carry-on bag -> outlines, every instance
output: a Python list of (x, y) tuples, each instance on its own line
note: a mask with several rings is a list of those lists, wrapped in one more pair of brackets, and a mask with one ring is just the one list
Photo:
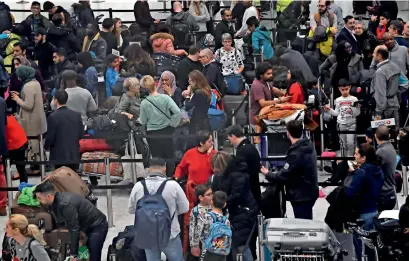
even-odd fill
[(106, 142), (105, 139), (82, 139), (79, 141), (80, 147), (80, 153), (88, 152), (101, 151), (108, 151), (112, 149)]
[(70, 251), (71, 247), (70, 246), (71, 238), (70, 233), (68, 229), (62, 228), (58, 228), (60, 229), (56, 229), (44, 234), (44, 240), (46, 241), (47, 245), (46, 250), (51, 260), (64, 260), (69, 256), (71, 255)]
[[(81, 159), (84, 160), (102, 159), (106, 158), (115, 159), (120, 159), (120, 156), (116, 154), (108, 152), (87, 152), (83, 154)], [(84, 173), (100, 174), (104, 174), (105, 172), (105, 166), (103, 162), (99, 162), (97, 163), (86, 163), (82, 164), (82, 168), (81, 168)], [(123, 174), (123, 167), (121, 162), (111, 162), (110, 165), (110, 175), (113, 176), (121, 177)]]
[(57, 169), (44, 179), (43, 182), (48, 181), (52, 184), (57, 192), (69, 192), (80, 195), (86, 197), (90, 194), (89, 188), (79, 175), (74, 171), (70, 168), (66, 167), (62, 167)]

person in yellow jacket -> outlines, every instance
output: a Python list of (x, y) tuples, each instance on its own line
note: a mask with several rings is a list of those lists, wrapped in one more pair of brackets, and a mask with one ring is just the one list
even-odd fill
[(10, 41), (7, 46), (5, 51), (4, 64), (8, 73), (11, 74), (12, 69), (13, 57), (14, 57), (13, 52), (13, 48), (14, 44), (20, 41), (21, 41), (21, 37), (18, 35), (14, 33), (10, 33), (9, 35), (8, 33), (8, 39), (9, 37)]

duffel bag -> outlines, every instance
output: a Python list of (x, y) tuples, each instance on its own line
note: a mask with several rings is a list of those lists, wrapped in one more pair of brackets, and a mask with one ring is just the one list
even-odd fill
[(113, 149), (106, 143), (105, 139), (82, 139), (79, 141), (80, 147), (80, 153), (88, 152), (103, 151), (108, 151)]
[[(118, 159), (121, 157), (118, 155), (113, 153), (107, 152), (87, 152), (83, 154), (81, 159), (84, 160), (102, 159), (107, 158), (114, 159)], [(81, 168), (84, 173), (103, 174), (105, 173), (105, 167), (103, 162), (100, 162), (96, 163), (83, 163)], [(110, 165), (110, 172), (111, 176), (116, 176), (121, 177), (123, 174), (123, 168), (121, 163), (119, 162), (111, 162)]]
[(225, 80), (227, 85), (226, 94), (237, 95), (239, 95), (243, 89), (243, 83), (242, 76), (237, 74), (238, 75), (232, 75), (224, 76)]

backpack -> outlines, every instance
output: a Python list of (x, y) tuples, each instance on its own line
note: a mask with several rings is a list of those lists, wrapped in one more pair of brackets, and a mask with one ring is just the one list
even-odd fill
[(222, 129), (225, 125), (226, 119), (226, 115), (224, 111), (217, 108), (217, 99), (218, 101), (216, 94), (213, 92), (211, 92), (211, 99), (210, 106), (208, 110), (208, 117), (210, 125), (212, 131), (217, 131)]
[(11, 54), (7, 54), (7, 48), (10, 43), (10, 42), (15, 41), (21, 41), (17, 38), (13, 38), (7, 37), (8, 38), (0, 39), (0, 54), (3, 58), (7, 58), (6, 57)]
[(187, 23), (186, 22), (186, 18), (189, 14), (186, 13), (183, 19), (179, 20), (174, 20), (176, 19), (171, 18), (171, 23), (172, 33), (174, 37), (174, 44), (178, 49), (182, 46), (189, 46), (193, 44), (193, 35)]
[(208, 238), (206, 238), (204, 243), (205, 245), (205, 249), (209, 252), (214, 254), (228, 256), (230, 253), (232, 242), (232, 232), (231, 228), (226, 225), (226, 217), (224, 216), (222, 217), (222, 221), (217, 217), (215, 213), (209, 211), (209, 215), (213, 218), (213, 222), (210, 227), (210, 232)]
[[(330, 27), (334, 27), (335, 26), (334, 23), (334, 13), (332, 12), (327, 13), (329, 14), (329, 21)], [(314, 13), (314, 19), (318, 27), (319, 26), (321, 25), (320, 19), (320, 17), (319, 13)]]
[(172, 221), (175, 215), (175, 213), (171, 216), (165, 200), (162, 195), (165, 186), (168, 180), (165, 180), (160, 186), (155, 194), (150, 194), (148, 190), (144, 179), (141, 183), (144, 189), (144, 196), (138, 201), (135, 214), (134, 229), (134, 244), (139, 248), (144, 249), (157, 250), (165, 248), (168, 244), (170, 238)]
[(6, 4), (4, 2), (0, 2), (0, 33), (1, 33), (7, 30), (10, 30), (13, 26), (12, 15), (11, 17), (10, 7)]

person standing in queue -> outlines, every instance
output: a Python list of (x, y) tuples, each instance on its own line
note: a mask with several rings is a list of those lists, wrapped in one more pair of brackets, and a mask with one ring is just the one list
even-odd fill
[(284, 182), (286, 187), (286, 199), (291, 202), (293, 209), (295, 218), (306, 219), (313, 219), (313, 207), (319, 195), (319, 191), (317, 173), (317, 161), (315, 148), (312, 142), (308, 139), (302, 137), (303, 133), (303, 123), (300, 121), (293, 120), (286, 123), (287, 135), (292, 144), (287, 153), (286, 159), (286, 163), (280, 171), (276, 172), (271, 172), (262, 166), (261, 171), (269, 182)]
[(47, 181), (38, 185), (33, 192), (41, 205), (49, 206), (54, 218), (57, 223), (64, 223), (70, 234), (71, 244), (69, 261), (77, 261), (77, 257), (79, 248), (80, 235), (80, 231), (84, 231), (88, 239), (87, 244), (90, 253), (90, 257), (89, 261), (100, 261), (101, 259), (102, 250), (108, 231), (108, 224), (106, 216), (86, 198), (82, 196), (68, 192), (56, 192), (53, 185), (48, 181)]

